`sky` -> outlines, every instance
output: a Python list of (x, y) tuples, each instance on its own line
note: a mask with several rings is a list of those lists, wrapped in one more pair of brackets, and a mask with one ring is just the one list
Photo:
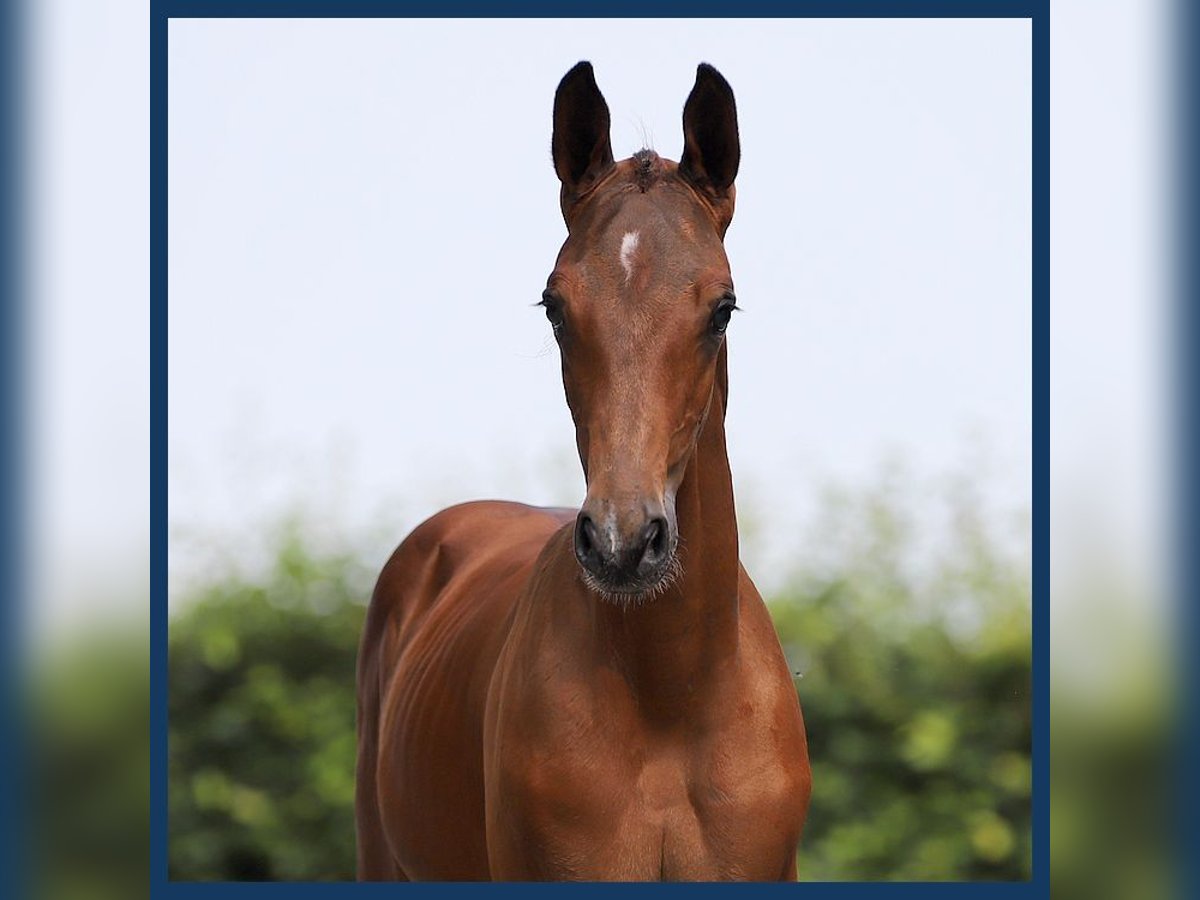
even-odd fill
[[(612, 23), (173, 23), (171, 35), (171, 238), (170, 505), (173, 571), (202, 568), (204, 539), (239, 545), (297, 501), (351, 534), (369, 523), (389, 542), (440, 504), (477, 495), (575, 503), (583, 493), (552, 342), (535, 301), (563, 236), (548, 148), (553, 86), (576, 59), (591, 58), (613, 114), (613, 147), (623, 155), (648, 142), (668, 157), (680, 150), (679, 115), (699, 60), (718, 65), (737, 92), (743, 143), (738, 212), (727, 242), (744, 314), (731, 327), (730, 449), (741, 507), (768, 510), (783, 557), (830, 479), (861, 485), (895, 452), (932, 477), (966, 458), (1005, 507), (1028, 498), (1028, 31), (1017, 22), (923, 22)], [(48, 0), (29, 6), (30, 483), (30, 578), (36, 631), (54, 634), (123, 612), (144, 616), (149, 566), (148, 3), (123, 0)], [(1165, 211), (1165, 2), (1063, 0), (1052, 5), (1052, 524), (1056, 552), (1080, 536), (1079, 520), (1106, 532), (1104, 548), (1144, 573), (1161, 571), (1162, 421)]]
[(681, 110), (700, 60), (714, 63), (735, 88), (743, 150), (735, 218), (726, 241), (743, 314), (730, 329), (731, 405), (727, 429), (735, 481), (784, 555), (826, 484), (867, 484), (892, 457), (929, 476), (979, 462), (981, 484), (1008, 507), (1028, 507), (1031, 388), (1030, 190), (1030, 31), (1022, 21), (477, 22), (173, 20), (169, 34), (169, 504), (180, 568), (187, 568), (186, 535), (233, 534), (295, 504), (348, 523), (394, 519), (398, 534), (445, 503), (482, 496), (577, 504), (584, 494), (556, 354), (537, 301), (565, 233), (548, 151), (553, 88), (575, 60), (591, 59), (612, 112), (614, 153), (621, 159), (645, 144), (678, 159)]

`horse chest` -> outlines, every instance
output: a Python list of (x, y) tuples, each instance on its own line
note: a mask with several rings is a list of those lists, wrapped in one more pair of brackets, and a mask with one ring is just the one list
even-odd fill
[(605, 726), (599, 719), (577, 724), (567, 740), (526, 747), (518, 771), (501, 780), (504, 788), (493, 793), (493, 832), (505, 846), (494, 861), (512, 861), (514, 868), (492, 876), (557, 879), (673, 880), (778, 879), (794, 851), (799, 819), (794, 781), (771, 736), (727, 728), (699, 735), (642, 733), (619, 715)]
[(636, 860), (639, 877), (660, 880), (720, 880), (751, 877), (770, 878), (778, 874), (775, 846), (747, 853), (748, 845), (755, 845), (764, 804), (756, 791), (746, 791), (730, 773), (720, 771), (705, 748), (682, 749), (649, 757), (627, 774), (630, 789), (614, 835), (614, 844)]

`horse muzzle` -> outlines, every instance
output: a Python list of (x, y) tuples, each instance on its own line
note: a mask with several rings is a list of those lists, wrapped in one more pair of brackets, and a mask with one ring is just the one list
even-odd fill
[(663, 503), (644, 503), (620, 516), (610, 503), (589, 500), (578, 515), (574, 535), (575, 555), (584, 573), (584, 581), (600, 595), (616, 595), (618, 599), (645, 599), (656, 593), (668, 583), (674, 567), (678, 536), (673, 517)]

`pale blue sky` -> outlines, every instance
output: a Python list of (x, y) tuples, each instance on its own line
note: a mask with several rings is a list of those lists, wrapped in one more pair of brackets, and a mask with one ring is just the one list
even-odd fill
[(398, 533), (447, 501), (497, 495), (538, 502), (577, 503), (583, 492), (553, 344), (536, 302), (564, 234), (549, 153), (551, 102), (558, 78), (580, 57), (592, 60), (612, 112), (614, 151), (624, 157), (646, 142), (677, 159), (682, 105), (701, 59), (717, 64), (736, 90), (743, 147), (737, 213), (726, 242), (744, 314), (730, 327), (731, 409), (727, 428), (736, 484), (769, 524), (780, 555), (795, 551), (795, 532), (830, 479), (855, 484), (874, 478), (883, 460), (898, 454), (925, 475), (947, 471), (982, 451), (981, 489), (1007, 508), (1028, 506), (1030, 423), (1030, 31), (1024, 21), (459, 22), (173, 21), (170, 27), (170, 516), (179, 529), (236, 533), (292, 502), (333, 506), (348, 523), (394, 516)]

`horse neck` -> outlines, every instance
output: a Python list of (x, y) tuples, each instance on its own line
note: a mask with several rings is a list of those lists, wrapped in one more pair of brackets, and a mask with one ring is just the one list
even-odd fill
[(638, 694), (642, 709), (681, 713), (691, 701), (700, 700), (711, 677), (736, 652), (738, 629), (738, 541), (731, 475), (727, 456), (724, 427), (727, 392), (726, 353), (722, 347), (718, 361), (717, 380), (710, 408), (675, 498), (682, 573), (662, 595), (638, 607), (623, 610), (608, 604), (596, 604), (598, 632), (605, 650)]

